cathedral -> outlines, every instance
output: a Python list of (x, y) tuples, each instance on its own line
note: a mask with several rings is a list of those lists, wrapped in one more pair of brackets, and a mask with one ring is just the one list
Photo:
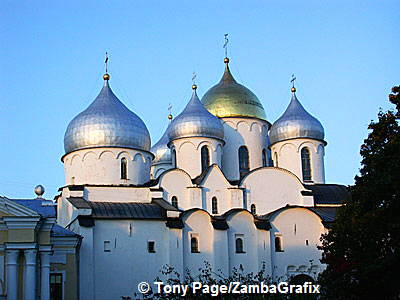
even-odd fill
[(104, 84), (95, 100), (68, 124), (64, 138), (65, 153), (62, 158), (65, 174), (65, 183), (53, 201), (43, 199), (44, 188), (39, 185), (36, 189), (37, 199), (11, 199), (0, 196), (0, 299), (16, 300), (119, 299), (123, 297), (133, 297), (140, 282), (152, 283), (161, 276), (160, 269), (167, 264), (183, 275), (189, 270), (194, 277), (205, 262), (228, 277), (234, 268), (242, 268), (244, 273), (257, 272), (265, 265), (267, 274), (275, 280), (289, 280), (296, 276), (305, 276), (313, 281), (325, 267), (321, 263), (320, 236), (328, 231), (334, 219), (336, 210), (349, 195), (345, 186), (325, 183), (324, 155), (326, 144), (322, 123), (305, 109), (297, 97), (294, 83), (291, 89), (291, 98), (285, 111), (274, 123), (268, 121), (262, 103), (252, 91), (235, 80), (229, 68), (229, 57), (224, 58), (224, 71), (220, 81), (199, 98), (196, 84), (192, 85), (192, 95), (183, 111), (175, 117), (169, 116), (168, 126), (160, 140), (152, 145), (149, 132), (143, 120), (124, 105), (111, 89), (109, 73), (103, 76)]

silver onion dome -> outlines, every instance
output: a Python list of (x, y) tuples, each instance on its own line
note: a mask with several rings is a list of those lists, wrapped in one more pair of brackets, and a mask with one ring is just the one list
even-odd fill
[(188, 137), (208, 137), (212, 138), (223, 139), (224, 135), (223, 127), (220, 120), (206, 109), (200, 101), (197, 95), (196, 90), (197, 86), (193, 85), (193, 93), (189, 102), (185, 108), (171, 123), (168, 132), (168, 136), (170, 141), (181, 138)]
[(153, 145), (150, 151), (154, 154), (154, 158), (152, 164), (165, 163), (170, 163), (172, 162), (172, 158), (170, 149), (168, 147), (169, 138), (168, 137), (168, 133), (169, 125), (168, 127), (161, 138), (160, 139), (155, 145)]
[(94, 101), (90, 104), (88, 108), (76, 116), (69, 124), (65, 133), (64, 140), (64, 146), (66, 154), (77, 150), (96, 147), (115, 147), (128, 148), (149, 151), (151, 142), (149, 133), (143, 121), (134, 113), (127, 108), (113, 93), (108, 82), (109, 76), (107, 73), (104, 77), (105, 81), (102, 89)]
[(290, 139), (299, 138), (308, 138), (324, 141), (324, 128), (318, 120), (306, 111), (297, 98), (295, 93), (295, 89), (293, 88), (292, 98), (290, 103), (283, 115), (273, 124), (270, 130), (269, 136), (271, 144)]

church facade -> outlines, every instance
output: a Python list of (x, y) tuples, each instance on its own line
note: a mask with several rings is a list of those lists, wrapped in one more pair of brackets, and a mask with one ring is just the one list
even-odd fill
[[(65, 154), (62, 158), (66, 183), (55, 198), (57, 205), (57, 225), (80, 241), (74, 246), (80, 258), (76, 260), (76, 290), (80, 299), (119, 299), (137, 294), (137, 285), (144, 281), (151, 283), (161, 275), (160, 269), (167, 264), (183, 275), (189, 270), (193, 276), (207, 261), (213, 270), (218, 270), (228, 278), (234, 268), (242, 268), (244, 273), (257, 272), (264, 266), (268, 275), (275, 280), (289, 279), (298, 275), (306, 275), (313, 279), (325, 268), (320, 262), (321, 254), (317, 247), (320, 243), (321, 234), (326, 233), (335, 217), (336, 210), (348, 195), (345, 186), (325, 183), (324, 156), (326, 143), (322, 124), (304, 109), (296, 95), (296, 88), (292, 86), (290, 103), (283, 115), (272, 124), (267, 120), (263, 105), (255, 94), (235, 80), (229, 68), (229, 58), (224, 58), (225, 70), (221, 80), (199, 99), (196, 85), (192, 86), (193, 94), (184, 110), (174, 118), (170, 117), (170, 122), (162, 138), (151, 147), (150, 135), (144, 122), (115, 96), (110, 87), (108, 74), (104, 74), (104, 86), (95, 100), (68, 125), (64, 138)], [(63, 282), (71, 280), (65, 272)]]

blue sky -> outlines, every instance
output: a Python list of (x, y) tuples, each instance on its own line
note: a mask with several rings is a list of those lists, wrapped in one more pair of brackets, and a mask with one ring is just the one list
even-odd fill
[(59, 158), (63, 155), (63, 136), (69, 121), (88, 106), (101, 89), (105, 51), (109, 52), (111, 86), (118, 97), (146, 123), (155, 144), (167, 125), (168, 104), (172, 102), (174, 115), (181, 111), (191, 95), (191, 78), (194, 70), (197, 74), (198, 91), (201, 96), (220, 79), (223, 71), (223, 34), (229, 33), (229, 53), (233, 75), (256, 94), (264, 106), (268, 120), (272, 123), (282, 114), (290, 100), (290, 79), (293, 72), (297, 77), (298, 97), (307, 110), (321, 121), (325, 129), (327, 144), (325, 161), (327, 183), (352, 184), (360, 165), (359, 148), (367, 134), (367, 126), (381, 108), (388, 109), (387, 95), (393, 85), (399, 84), (400, 70), (398, 63), (400, 48), (398, 37), (400, 24), (399, 1), (130, 1), (13, 1), (3, 0), (0, 15), (0, 66), (2, 71), (0, 117), (0, 195), (17, 198), (33, 197), (33, 187), (39, 183), (47, 187), (46, 198), (52, 198), (64, 183), (63, 166)]

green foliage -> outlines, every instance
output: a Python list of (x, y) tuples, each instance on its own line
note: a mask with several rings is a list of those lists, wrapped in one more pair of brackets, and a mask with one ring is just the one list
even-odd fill
[[(262, 282), (267, 285), (276, 284), (266, 272), (266, 267), (264, 263), (259, 273), (245, 273), (243, 267), (234, 268), (231, 276), (225, 276), (220, 269), (216, 273), (212, 268), (209, 262), (205, 261), (204, 263), (204, 267), (199, 268), (197, 275), (195, 276), (187, 269), (183, 277), (171, 266), (166, 265), (161, 269), (162, 278), (156, 278), (155, 282), (162, 282), (166, 285), (190, 285), (194, 282), (200, 282), (204, 285), (212, 286), (213, 285), (225, 285), (229, 286), (229, 282), (240, 282), (241, 285), (258, 285)], [(174, 293), (166, 294), (157, 294), (156, 291), (152, 291), (145, 295), (138, 295), (136, 294), (134, 299), (148, 299), (163, 300), (161, 299), (178, 300), (182, 299), (189, 300), (193, 299), (206, 300), (210, 299), (217, 300), (239, 299), (248, 300), (258, 300), (267, 299), (271, 300), (298, 299), (316, 299), (314, 295), (278, 294), (220, 294), (217, 296), (213, 296), (210, 294), (199, 293), (193, 294), (190, 292), (184, 297)]]
[(339, 211), (331, 231), (322, 237), (323, 263), (327, 263), (327, 268), (321, 275), (318, 282), (322, 285), (323, 299), (399, 299), (400, 287), (397, 274), (400, 267), (400, 128), (399, 124), (400, 112), (400, 86), (395, 86), (389, 96), (389, 100), (397, 108), (384, 112), (378, 112), (378, 122), (371, 122), (368, 127), (371, 131), (361, 147), (360, 153), (362, 157), (360, 175), (355, 177), (355, 185), (350, 188), (352, 197)]

